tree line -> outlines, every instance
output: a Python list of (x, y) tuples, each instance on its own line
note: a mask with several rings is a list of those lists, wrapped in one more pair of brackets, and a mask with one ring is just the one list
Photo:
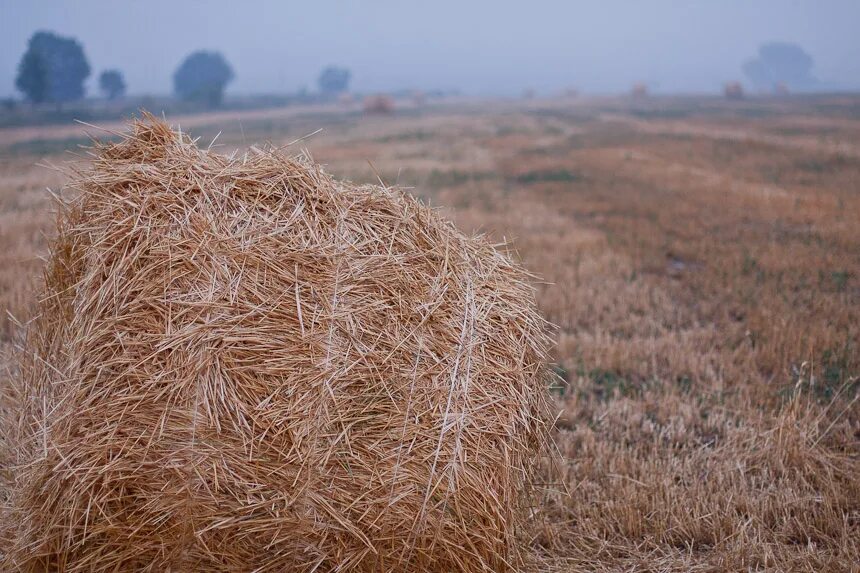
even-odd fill
[[(85, 82), (92, 71), (80, 42), (73, 38), (60, 36), (52, 32), (40, 31), (33, 34), (19, 63), (15, 85), (28, 101), (34, 104), (53, 103), (58, 105), (82, 99), (85, 95)], [(173, 89), (176, 96), (185, 101), (194, 102), (210, 107), (217, 107), (222, 103), (225, 89), (235, 76), (231, 66), (220, 52), (199, 50), (192, 53), (183, 60), (173, 74)], [(351, 77), (349, 69), (330, 65), (323, 70), (318, 79), (319, 91), (325, 96), (333, 96), (347, 91)], [(98, 85), (105, 98), (115, 100), (125, 96), (127, 87), (123, 73), (117, 69), (106, 69), (99, 74)]]
[[(28, 101), (34, 104), (53, 103), (58, 105), (83, 98), (85, 94), (85, 82), (92, 72), (81, 43), (74, 38), (61, 36), (51, 32), (39, 31), (32, 35), (19, 64), (15, 85)], [(813, 63), (812, 57), (796, 44), (780, 42), (761, 45), (757, 57), (744, 63), (742, 70), (759, 90), (792, 88), (809, 89), (819, 84), (812, 73)], [(220, 52), (200, 50), (192, 53), (183, 60), (173, 74), (173, 90), (178, 99), (216, 108), (222, 103), (226, 87), (235, 77), (234, 70)], [(330, 65), (322, 71), (317, 80), (319, 91), (324, 99), (348, 91), (351, 75), (348, 69)], [(108, 69), (101, 72), (98, 79), (99, 89), (108, 100), (115, 100), (124, 96), (127, 88), (123, 73), (117, 69)]]

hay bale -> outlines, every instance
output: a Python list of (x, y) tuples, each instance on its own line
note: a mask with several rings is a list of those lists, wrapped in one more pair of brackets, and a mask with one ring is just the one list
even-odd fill
[(355, 99), (352, 93), (344, 92), (338, 95), (338, 102), (341, 106), (346, 107), (352, 107), (355, 102)]
[(731, 100), (740, 100), (744, 98), (744, 94), (743, 87), (741, 83), (736, 81), (732, 81), (726, 83), (724, 87), (724, 98)]
[(647, 84), (642, 82), (634, 83), (631, 89), (631, 96), (636, 99), (642, 99), (647, 98), (649, 94), (649, 90)]
[(525, 272), (480, 237), (466, 237), (435, 212), (398, 190), (336, 182), (308, 160), (263, 150), (229, 158), (198, 148), (190, 139), (148, 116), (120, 143), (96, 147), (91, 165), (73, 176), (74, 198), (63, 207), (45, 278), (39, 316), (29, 327), (11, 408), (4, 408), (5, 452), (16, 455), (12, 487), (2, 516), (3, 570), (312, 571), (503, 571), (517, 569), (525, 556), (518, 543), (536, 465), (548, 442), (544, 360), (547, 338)]
[(420, 90), (413, 90), (411, 93), (411, 98), (412, 102), (415, 107), (423, 107), (426, 103), (426, 95), (424, 91)]
[(781, 96), (785, 96), (790, 95), (790, 90), (787, 84), (783, 82), (775, 82), (773, 91), (775, 95)]
[(395, 108), (395, 103), (392, 97), (382, 94), (366, 96), (363, 101), (363, 109), (366, 114), (392, 114)]

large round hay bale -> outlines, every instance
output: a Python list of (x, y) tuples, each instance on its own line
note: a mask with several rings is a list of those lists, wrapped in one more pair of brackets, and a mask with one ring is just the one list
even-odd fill
[(546, 446), (545, 329), (524, 271), (480, 237), (467, 237), (436, 213), (398, 190), (336, 182), (308, 160), (265, 150), (227, 157), (198, 148), (188, 137), (149, 117), (121, 142), (96, 148), (92, 162), (73, 177), (47, 268), (38, 316), (28, 328), (17, 381), (4, 410), (5, 449), (16, 456), (3, 516), (3, 570), (154, 571), (503, 571), (519, 568), (525, 555), (519, 545), (533, 475)]

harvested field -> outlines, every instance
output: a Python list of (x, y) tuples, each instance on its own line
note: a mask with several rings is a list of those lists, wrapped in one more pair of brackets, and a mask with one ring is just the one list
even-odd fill
[[(322, 127), (324, 131), (291, 146), (306, 149), (333, 174), (359, 182), (401, 184), (454, 219), (464, 231), (480, 230), (512, 246), (528, 269), (540, 277), (537, 299), (542, 315), (557, 326), (551, 353), (563, 382), (550, 389), (558, 416), (553, 436), (565, 462), (544, 472), (541, 503), (534, 510), (538, 528), (526, 542), (539, 554), (541, 571), (857, 571), (860, 553), (860, 407), (857, 402), (860, 348), (860, 98), (832, 97), (729, 101), (718, 98), (531, 101), (433, 106), (374, 117), (340, 111), (284, 112), (194, 119), (190, 132), (207, 143), (221, 131), (214, 147), (224, 153), (265, 139), (284, 146)], [(63, 177), (36, 164), (69, 160), (55, 142), (82, 135), (62, 127), (0, 135), (0, 304), (22, 323), (33, 317), (34, 289), (53, 222), (45, 187), (59, 188)], [(0, 317), (0, 339), (7, 350), (15, 330), (13, 318)]]

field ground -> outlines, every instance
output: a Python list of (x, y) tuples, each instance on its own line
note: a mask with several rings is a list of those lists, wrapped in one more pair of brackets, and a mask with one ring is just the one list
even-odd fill
[[(528, 539), (542, 558), (541, 568), (574, 571), (860, 571), (860, 168), (860, 98), (847, 96), (730, 102), (705, 98), (496, 102), (467, 102), (401, 111), (389, 117), (364, 117), (352, 110), (294, 108), (182, 118), (181, 126), (208, 143), (226, 153), (264, 140), (283, 146), (323, 128), (321, 132), (291, 144), (296, 153), (306, 149), (338, 177), (404, 186), (447, 213), (464, 229), (483, 232), (508, 245), (538, 277), (539, 307), (557, 328), (554, 355), (563, 382), (552, 388), (559, 410), (554, 438), (564, 460), (560, 467), (548, 468), (544, 497), (534, 509), (538, 526)], [(0, 308), (25, 322), (34, 300), (34, 288), (53, 223), (47, 187), (59, 189), (63, 175), (35, 163), (56, 164), (76, 158), (64, 152), (86, 142), (83, 126), (0, 129)], [(9, 346), (16, 322), (4, 313), (0, 320), (0, 346)]]

